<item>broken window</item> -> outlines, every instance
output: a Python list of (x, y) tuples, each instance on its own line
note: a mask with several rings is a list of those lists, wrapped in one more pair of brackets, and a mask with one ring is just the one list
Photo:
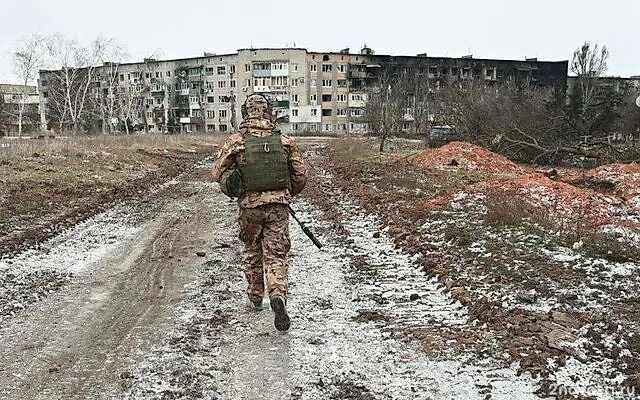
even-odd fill
[(322, 116), (332, 116), (332, 109), (322, 109)]
[(313, 116), (317, 116), (317, 111), (319, 110), (315, 109), (311, 109), (310, 111), (310, 115)]
[(207, 124), (207, 131), (211, 132), (215, 131), (215, 125), (213, 124)]
[(344, 124), (337, 124), (337, 130), (341, 131), (345, 131), (346, 129), (346, 124), (342, 123)]
[(225, 75), (226, 73), (226, 66), (217, 66), (217, 75)]
[(322, 97), (322, 101), (325, 102), (330, 102), (332, 98), (332, 95), (328, 94), (323, 94)]
[(214, 97), (215, 96), (208, 96), (207, 99), (207, 103), (213, 103), (215, 102)]
[(226, 132), (228, 129), (227, 125), (226, 124), (222, 124), (219, 126), (219, 130), (222, 132)]
[(329, 61), (329, 55), (323, 55), (323, 61)]
[(331, 72), (332, 70), (332, 65), (330, 64), (323, 64), (322, 67), (322, 72)]
[(345, 79), (338, 79), (337, 82), (337, 86), (340, 87), (347, 87), (348, 85), (347, 80)]
[(346, 65), (344, 64), (338, 64), (336, 68), (337, 72), (343, 73), (346, 72)]
[(218, 96), (218, 101), (221, 103), (229, 103), (230, 101), (230, 97), (228, 96)]
[(213, 75), (214, 73), (214, 68), (212, 67), (207, 67), (205, 70), (206, 75), (209, 76)]

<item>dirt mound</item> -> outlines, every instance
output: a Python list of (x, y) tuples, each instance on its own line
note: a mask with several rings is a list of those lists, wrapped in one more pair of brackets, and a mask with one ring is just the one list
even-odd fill
[(492, 174), (519, 174), (524, 172), (523, 168), (505, 157), (478, 146), (465, 142), (456, 141), (447, 144), (439, 148), (425, 150), (408, 158), (408, 161), (413, 164), (426, 169), (431, 168), (457, 167), (472, 170), (476, 170)]
[(500, 188), (515, 195), (532, 205), (544, 209), (552, 219), (577, 223), (579, 219), (584, 219), (586, 215), (593, 225), (604, 225), (617, 215), (616, 211), (620, 203), (619, 199), (589, 190), (585, 190), (568, 183), (552, 180), (540, 172), (523, 175), (511, 180), (500, 182)]

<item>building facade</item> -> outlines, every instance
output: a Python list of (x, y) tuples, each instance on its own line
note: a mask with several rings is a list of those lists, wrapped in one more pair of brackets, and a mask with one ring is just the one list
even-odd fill
[[(368, 97), (382, 74), (389, 70), (408, 71), (423, 80), (428, 87), (437, 90), (447, 81), (481, 80), (489, 83), (510, 80), (541, 86), (566, 87), (568, 61), (547, 62), (530, 59), (524, 61), (475, 59), (469, 57), (455, 58), (377, 55), (368, 47), (352, 54), (347, 48), (338, 52), (311, 52), (303, 48), (260, 48), (240, 49), (237, 53), (221, 55), (206, 53), (201, 57), (172, 60), (145, 59), (142, 63), (106, 64), (95, 68), (86, 82), (90, 92), (84, 120), (85, 129), (108, 131), (141, 130), (152, 132), (227, 132), (237, 128), (241, 118), (240, 106), (250, 93), (265, 93), (273, 102), (278, 126), (283, 132), (295, 134), (321, 132), (362, 133), (367, 131), (368, 123), (365, 111)], [(52, 82), (61, 82), (60, 71), (40, 71), (41, 129), (65, 129), (64, 114), (54, 100), (60, 96), (52, 87)]]
[(4, 136), (15, 135), (19, 133), (20, 115), (22, 115), (22, 133), (29, 133), (39, 128), (39, 96), (37, 86), (6, 84), (0, 84), (0, 136)]

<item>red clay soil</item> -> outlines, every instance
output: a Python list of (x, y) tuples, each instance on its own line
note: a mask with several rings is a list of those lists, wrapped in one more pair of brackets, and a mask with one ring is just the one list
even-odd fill
[(408, 158), (409, 162), (420, 167), (429, 169), (434, 168), (456, 167), (471, 170), (475, 170), (491, 174), (519, 174), (524, 172), (524, 169), (512, 161), (505, 157), (478, 146), (465, 142), (456, 141), (447, 144), (439, 148), (425, 150)]
[(408, 158), (408, 162), (425, 170), (444, 169), (458, 169), (471, 170), (486, 174), (486, 179), (480, 182), (458, 188), (438, 196), (419, 200), (413, 206), (426, 209), (441, 209), (447, 206), (452, 196), (457, 192), (478, 193), (486, 194), (497, 190), (508, 196), (515, 196), (531, 205), (545, 210), (554, 220), (571, 221), (588, 215), (590, 224), (595, 226), (612, 225), (632, 226), (638, 224), (629, 221), (627, 215), (636, 215), (640, 210), (640, 164), (610, 164), (590, 170), (570, 169), (559, 169), (555, 175), (533, 172), (532, 168), (520, 166), (505, 157), (478, 146), (464, 142), (452, 142), (442, 147), (423, 151)]

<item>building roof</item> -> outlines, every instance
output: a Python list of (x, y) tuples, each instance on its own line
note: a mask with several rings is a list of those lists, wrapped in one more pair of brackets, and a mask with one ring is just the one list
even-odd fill
[(34, 95), (38, 95), (38, 90), (37, 86), (33, 86), (27, 85), (27, 86), (15, 84), (0, 84), (0, 93), (5, 94), (21, 94)]

